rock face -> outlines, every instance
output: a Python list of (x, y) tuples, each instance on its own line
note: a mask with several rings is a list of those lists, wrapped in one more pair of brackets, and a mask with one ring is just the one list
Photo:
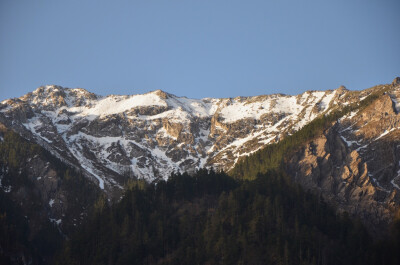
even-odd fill
[(345, 211), (362, 219), (369, 227), (373, 231), (377, 233), (384, 228), (390, 221), (396, 205), (400, 202), (397, 189), (385, 190), (376, 183), (370, 172), (369, 165), (359, 152), (348, 147), (340, 135), (340, 126), (336, 125), (323, 135), (309, 143), (300, 151), (296, 153), (288, 164), (288, 172), (294, 177), (295, 181), (299, 183), (306, 188), (322, 195), (324, 199), (341, 211)]
[(307, 144), (298, 152), (292, 158), (287, 165), (287, 169), (290, 175), (304, 187), (319, 193), (329, 202), (338, 208), (360, 218), (369, 226), (370, 230), (378, 234), (385, 229), (400, 205), (400, 116), (398, 112), (397, 102), (400, 97), (400, 86), (395, 86), (363, 110), (343, 117), (321, 136)]
[(142, 95), (124, 96), (111, 95), (106, 97), (98, 96), (83, 89), (70, 89), (57, 86), (44, 86), (20, 98), (6, 100), (0, 103), (0, 122), (27, 138), (37, 142), (67, 164), (81, 171), (107, 191), (121, 189), (127, 177), (134, 176), (152, 181), (158, 178), (166, 178), (174, 171), (191, 171), (204, 167), (212, 167), (227, 170), (233, 167), (239, 158), (254, 152), (266, 145), (277, 141), (299, 129), (318, 116), (333, 109), (358, 100), (369, 92), (352, 93), (342, 87), (336, 90), (322, 91), (309, 91), (297, 96), (275, 95), (218, 99), (209, 98), (198, 100), (175, 96), (159, 90)]

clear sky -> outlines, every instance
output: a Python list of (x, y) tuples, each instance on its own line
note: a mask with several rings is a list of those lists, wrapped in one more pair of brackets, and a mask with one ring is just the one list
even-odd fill
[(67, 87), (81, 87), (100, 95), (117, 94), (137, 94), (159, 89), (181, 96), (194, 98), (247, 96), (277, 93), (296, 94), (309, 90), (319, 90), (334, 89), (344, 84), (348, 89), (364, 89), (377, 84), (390, 83), (393, 78), (400, 75), (400, 0), (292, 0), (263, 0), (259, 1), (213, 0), (190, 1), (186, 0), (101, 1), (71, 0), (0, 0), (0, 100), (21, 96), (44, 84), (55, 84)]

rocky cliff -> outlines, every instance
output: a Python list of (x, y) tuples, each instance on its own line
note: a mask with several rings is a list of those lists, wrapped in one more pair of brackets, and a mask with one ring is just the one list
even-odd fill
[(319, 193), (329, 202), (341, 211), (346, 211), (352, 215), (360, 218), (369, 226), (370, 230), (378, 234), (383, 230), (387, 229), (387, 225), (392, 219), (395, 212), (399, 209), (400, 199), (399, 191), (400, 187), (400, 159), (399, 155), (400, 117), (397, 103), (400, 97), (400, 87), (396, 82), (391, 86), (379, 87), (388, 91), (364, 109), (350, 113), (340, 119), (321, 135), (303, 146), (299, 151), (295, 153), (287, 164), (288, 171), (296, 181), (306, 188)]

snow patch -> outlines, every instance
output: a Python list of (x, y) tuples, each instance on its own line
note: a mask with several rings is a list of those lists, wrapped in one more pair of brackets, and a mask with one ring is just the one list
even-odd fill
[(52, 143), (53, 141), (49, 139), (37, 132), (37, 130), (43, 127), (43, 123), (39, 117), (35, 117), (31, 119), (26, 123), (22, 123), (23, 126), (41, 139), (49, 143)]
[(104, 180), (96, 174), (95, 174), (91, 168), (83, 164), (81, 164), (82, 168), (83, 168), (96, 178), (99, 182), (99, 186), (103, 191), (104, 189)]
[(375, 141), (383, 137), (396, 129), (398, 128), (393, 128), (389, 130), (386, 130), (380, 135), (373, 140)]
[(345, 142), (348, 147), (350, 147), (354, 144), (358, 144), (358, 142), (356, 141), (351, 141), (347, 140), (344, 136), (340, 135), (340, 136), (344, 142)]
[(335, 92), (333, 91), (329, 94), (325, 94), (325, 95), (321, 100), (320, 105), (325, 111), (328, 108), (333, 99), (335, 95)]
[(167, 106), (167, 103), (158, 96), (152, 93), (142, 95), (126, 96), (109, 96), (102, 99), (98, 100), (92, 108), (86, 106), (84, 107), (75, 107), (69, 108), (69, 111), (79, 113), (78, 116), (91, 117), (93, 119), (97, 117), (121, 113), (136, 107), (147, 106)]

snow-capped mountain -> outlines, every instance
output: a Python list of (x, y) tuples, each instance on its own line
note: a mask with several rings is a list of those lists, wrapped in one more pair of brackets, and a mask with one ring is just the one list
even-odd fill
[(0, 122), (27, 138), (37, 142), (63, 161), (81, 170), (96, 182), (102, 189), (121, 188), (127, 177), (133, 176), (151, 181), (158, 178), (166, 178), (174, 171), (191, 171), (204, 167), (227, 170), (233, 167), (240, 157), (253, 153), (268, 144), (273, 143), (301, 128), (318, 116), (331, 110), (358, 100), (368, 95), (369, 91), (351, 92), (342, 87), (336, 90), (320, 91), (308, 91), (298, 96), (289, 96), (280, 94), (250, 97), (225, 98), (221, 99), (207, 98), (199, 100), (180, 97), (158, 90), (146, 94), (126, 96), (111, 95), (103, 97), (79, 88), (71, 89), (52, 85), (38, 88), (33, 92), (19, 98), (9, 99), (0, 103)]
[[(51, 86), (41, 87), (23, 97), (6, 100), (0, 103), (0, 131), (13, 130), (30, 142), (39, 144), (51, 154), (44, 157), (26, 157), (26, 164), (18, 172), (27, 172), (27, 176), (34, 182), (44, 204), (49, 205), (51, 220), (64, 220), (66, 224), (73, 225), (85, 211), (81, 206), (74, 210), (72, 221), (67, 222), (66, 216), (68, 187), (60, 186), (64, 171), (57, 172), (57, 163), (51, 159), (47, 163), (45, 157), (55, 156), (69, 167), (75, 168), (73, 175), (83, 175), (90, 179), (96, 189), (88, 188), (93, 194), (102, 189), (109, 199), (119, 199), (128, 180), (135, 177), (151, 181), (169, 177), (173, 171), (189, 172), (205, 167), (229, 171), (245, 157), (296, 132), (321, 115), (348, 108), (355, 111), (342, 116), (317, 136), (307, 141), (287, 155), (284, 165), (287, 174), (306, 189), (322, 195), (324, 199), (340, 211), (345, 211), (363, 220), (371, 230), (378, 234), (393, 218), (400, 205), (400, 158), (399, 154), (400, 110), (400, 77), (390, 85), (381, 85), (361, 91), (349, 91), (343, 87), (326, 91), (308, 91), (295, 97), (279, 94), (251, 97), (190, 99), (169, 94), (160, 90), (141, 95), (121, 96), (114, 95), (100, 96), (79, 88), (73, 89)], [(5, 192), (24, 197), (17, 186), (3, 185), (1, 178), (6, 175), (11, 179), (5, 172), (7, 165), (3, 165), (0, 174), (0, 186)], [(368, 104), (358, 104), (365, 99)], [(83, 199), (79, 203), (86, 205)]]

